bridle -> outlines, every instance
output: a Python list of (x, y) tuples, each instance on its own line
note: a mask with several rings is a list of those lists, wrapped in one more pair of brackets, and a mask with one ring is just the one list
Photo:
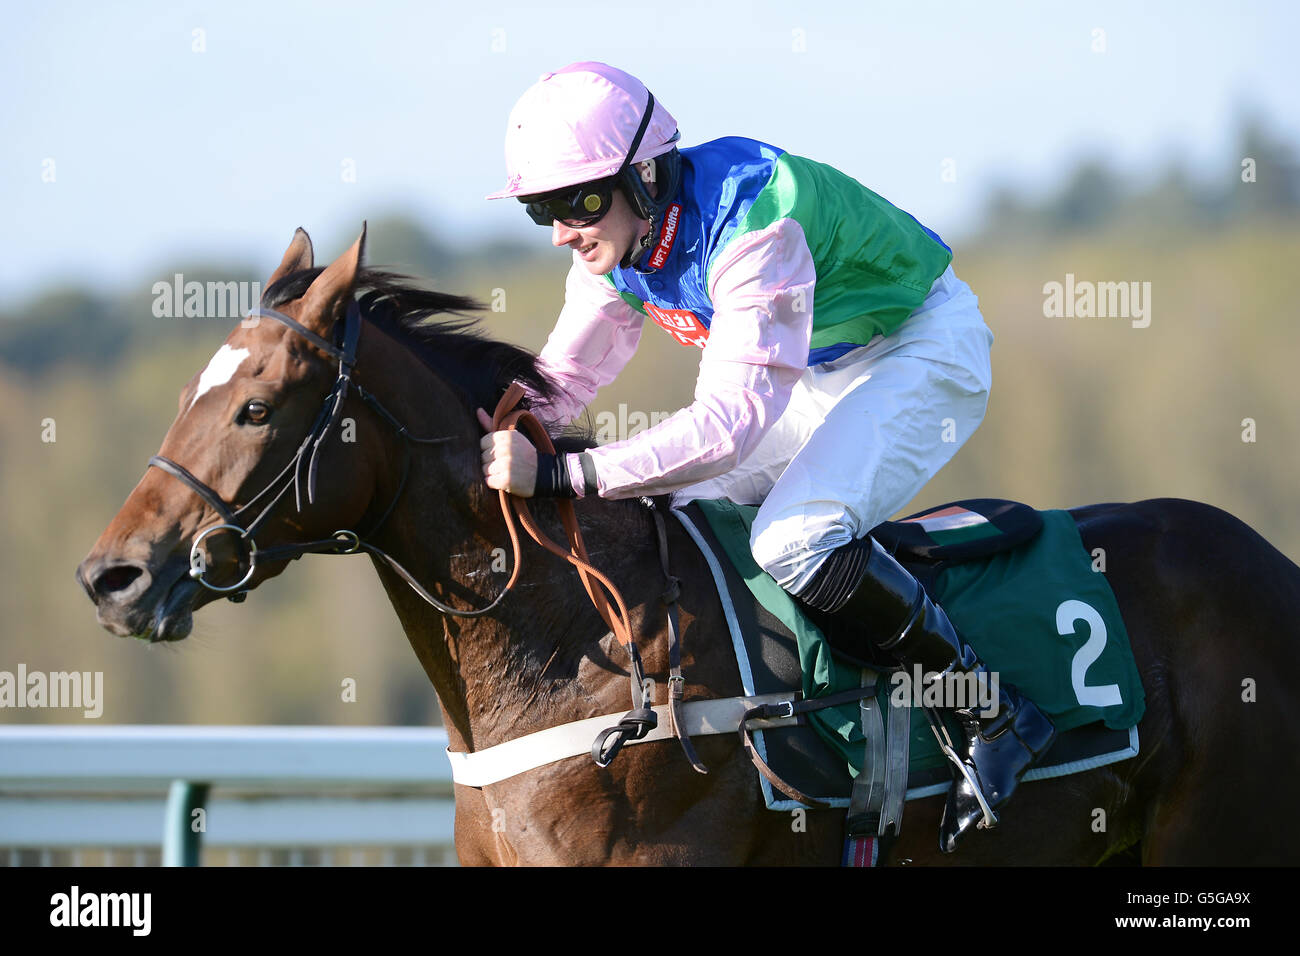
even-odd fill
[[(335, 332), (336, 345), (284, 313), (263, 306), (250, 311), (249, 318), (268, 317), (284, 325), (339, 362), (337, 377), (308, 433), (289, 462), (266, 486), (242, 506), (235, 507), (182, 465), (162, 455), (153, 455), (148, 463), (183, 482), (214, 509), (222, 520), (197, 533), (190, 548), (190, 578), (237, 603), (245, 599), (259, 559), (268, 562), (296, 559), (306, 553), (351, 554), (366, 551), (386, 560), (421, 597), (443, 613), (472, 618), (488, 613), (504, 598), (514, 580), (485, 608), (468, 611), (453, 608), (438, 600), (389, 554), (365, 539), (374, 535), (393, 512), (410, 474), (411, 444), (439, 444), (456, 440), (455, 436), (422, 438), (414, 436), (374, 395), (353, 380), (357, 346), (362, 325), (359, 303), (353, 298)], [(297, 511), (302, 512), (304, 484), (307, 503), (314, 504), (320, 451), (340, 420), (349, 389), (353, 390), (405, 440), (401, 479), (388, 507), (364, 535), (352, 530), (338, 530), (329, 538), (259, 549), (253, 537), (291, 487)], [(248, 547), (248, 570), (235, 585), (221, 586), (206, 579), (208, 567), (200, 547), (205, 537), (220, 530), (233, 530)], [(266, 502), (245, 526), (244, 520), (261, 502)]]
[[(249, 318), (265, 316), (286, 326), (338, 361), (338, 375), (306, 437), (281, 472), (245, 504), (235, 508), (185, 467), (160, 454), (150, 457), (149, 463), (179, 480), (215, 509), (222, 521), (200, 531), (190, 545), (190, 578), (237, 603), (245, 599), (260, 555), (264, 561), (293, 560), (307, 553), (354, 554), (363, 550), (383, 559), (428, 603), (444, 614), (472, 618), (488, 614), (506, 597), (520, 575), (522, 552), (512, 512), (540, 545), (575, 565), (587, 593), (618, 642), (629, 650), (632, 708), (617, 725), (602, 732), (592, 746), (592, 757), (599, 766), (607, 767), (627, 740), (642, 738), (657, 725), (657, 715), (642, 693), (645, 682), (643, 667), (624, 600), (612, 582), (590, 564), (570, 501), (556, 499), (570, 547), (567, 551), (550, 540), (535, 523), (524, 500), (499, 491), (501, 505), (513, 547), (513, 569), (508, 582), (492, 602), (481, 609), (465, 611), (448, 606), (430, 593), (393, 557), (368, 540), (394, 511), (409, 475), (412, 444), (435, 444), (456, 441), (456, 436), (416, 438), (373, 395), (352, 379), (362, 322), (359, 303), (351, 298), (342, 322), (335, 325), (335, 342), (330, 342), (286, 314), (262, 306), (249, 312)], [(289, 489), (294, 487), (296, 508), (302, 512), (304, 475), (308, 504), (314, 503), (320, 451), (339, 420), (350, 387), (387, 422), (405, 442), (401, 480), (387, 508), (364, 536), (352, 530), (337, 530), (332, 537), (258, 550), (253, 537)], [(668, 586), (662, 598), (668, 609), (670, 644), (670, 716), (673, 732), (696, 771), (706, 772), (684, 731), (680, 713), (684, 687), (680, 663), (680, 642), (676, 603), (679, 585), (667, 570), (667, 542), (661, 515), (652, 501), (646, 498), (656, 523), (662, 567)], [(205, 579), (207, 568), (200, 546), (206, 536), (223, 529), (235, 531), (248, 546), (248, 570), (236, 584), (222, 587)], [(555, 453), (548, 434), (531, 412), (515, 408), (524, 392), (517, 381), (507, 388), (494, 413), (495, 429), (524, 427), (543, 451)], [(240, 523), (264, 498), (266, 503), (246, 527)], [(597, 585), (613, 595), (612, 604)]]

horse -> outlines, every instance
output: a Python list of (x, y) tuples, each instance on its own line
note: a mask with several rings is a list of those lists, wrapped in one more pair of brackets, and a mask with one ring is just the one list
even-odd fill
[[(367, 552), (439, 703), (451, 750), (468, 753), (563, 723), (627, 710), (630, 667), (606, 622), (581, 595), (572, 566), (530, 545), (514, 588), (505, 594), (491, 566), (509, 531), (498, 500), (482, 479), (476, 408), (491, 410), (510, 382), (522, 382), (541, 400), (553, 394), (532, 353), (482, 333), (469, 299), (423, 288), (402, 276), (363, 266), (365, 229), (350, 249), (327, 267), (316, 267), (310, 238), (300, 228), (265, 286), (261, 306), (278, 321), (252, 317), (236, 326), (214, 359), (181, 390), (178, 413), (154, 459), (75, 573), (108, 631), (156, 642), (185, 639), (197, 609), (225, 595), (238, 599), (310, 551)], [(1146, 693), (1139, 757), (1072, 776), (1022, 784), (993, 829), (973, 831), (952, 854), (940, 853), (937, 836), (942, 796), (910, 802), (888, 862), (910, 865), (1294, 864), (1300, 856), (1300, 833), (1285, 781), (1295, 777), (1300, 712), (1286, 682), (1297, 657), (1300, 569), (1242, 521), (1212, 506), (1175, 498), (1072, 508), (1084, 545), (1108, 555), (1107, 576), (1124, 616)], [(626, 747), (604, 769), (587, 757), (569, 757), (484, 787), (455, 786), (455, 846), (464, 865), (836, 865), (843, 848), (844, 811), (773, 812), (765, 807), (754, 766), (733, 734), (693, 739), (708, 774), (696, 773), (672, 739)], [(593, 561), (622, 592), (648, 673), (663, 685), (668, 670), (663, 585), (651, 513), (640, 502), (590, 496), (575, 509)], [(743, 692), (722, 609), (704, 558), (674, 521), (667, 533), (678, 598), (686, 701), (737, 696)], [(547, 530), (558, 527), (553, 506), (541, 502), (537, 519)], [(591, 436), (558, 438), (561, 451), (590, 446)], [(349, 310), (360, 315), (349, 343), (341, 339)], [(349, 442), (333, 424), (350, 420), (356, 426)], [(416, 594), (417, 586), (442, 604), (447, 614)]]

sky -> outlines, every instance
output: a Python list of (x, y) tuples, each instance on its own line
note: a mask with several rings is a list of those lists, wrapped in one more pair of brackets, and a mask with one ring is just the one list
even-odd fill
[(56, 283), (70, 280), (114, 293), (168, 276), (168, 265), (184, 259), (274, 266), (297, 225), (309, 229), (321, 258), (334, 258), (359, 233), (361, 221), (404, 212), (454, 247), (498, 236), (545, 244), (549, 239), (514, 202), (483, 199), (504, 184), (503, 138), (509, 108), (539, 76), (575, 60), (604, 60), (640, 77), (676, 117), (685, 147), (726, 135), (744, 135), (838, 166), (948, 238), (976, 231), (990, 186), (1005, 183), (1030, 200), (1051, 191), (1083, 158), (1098, 157), (1139, 179), (1154, 179), (1175, 159), (1199, 177), (1238, 177), (1241, 158), (1232, 152), (1242, 110), (1252, 109), (1289, 141), (1300, 144), (1299, 4), (1292, 2), (1020, 2), (1016, 0), (877, 2), (510, 3), (274, 2), (55, 2), (10, 7), (0, 39), (0, 308), (12, 307)]

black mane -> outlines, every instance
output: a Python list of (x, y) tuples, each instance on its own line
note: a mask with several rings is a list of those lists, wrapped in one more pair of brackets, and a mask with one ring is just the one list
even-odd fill
[[(556, 396), (557, 388), (537, 367), (537, 356), (528, 349), (491, 338), (480, 329), (480, 317), (468, 314), (482, 310), (482, 305), (469, 297), (419, 288), (411, 277), (383, 270), (361, 267), (357, 272), (356, 291), (362, 317), (403, 344), (441, 378), (463, 394), (467, 402), (491, 412), (510, 383), (518, 379), (546, 400)], [(263, 292), (261, 304), (271, 309), (300, 297), (325, 268), (317, 267), (284, 275)], [(595, 443), (590, 435), (568, 436), (556, 445), (567, 452), (589, 447)], [(434, 315), (456, 313), (459, 318), (432, 320)], [(534, 404), (525, 398), (525, 406)]]

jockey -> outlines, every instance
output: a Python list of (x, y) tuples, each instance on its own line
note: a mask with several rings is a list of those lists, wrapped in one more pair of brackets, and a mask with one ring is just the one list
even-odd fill
[[(486, 484), (519, 495), (620, 498), (671, 493), (675, 502), (721, 497), (758, 506), (750, 541), (756, 562), (821, 621), (838, 652), (858, 660), (887, 659), (935, 673), (989, 672), (914, 578), (868, 532), (902, 508), (960, 447), (984, 417), (991, 378), (989, 351), (993, 337), (968, 286), (952, 273), (950, 248), (912, 217), (837, 170), (754, 140), (730, 137), (679, 150), (677, 123), (638, 79), (605, 64), (585, 61), (548, 74), (524, 93), (510, 114), (506, 139), (507, 187), (487, 198), (516, 197), (537, 224), (552, 227), (552, 244), (573, 250), (564, 306), (538, 362), (561, 396), (532, 409), (551, 428), (570, 423), (631, 359), (647, 315), (684, 346), (703, 350), (693, 404), (629, 439), (562, 456), (541, 455), (519, 431), (492, 432), (490, 416), (479, 409)], [(959, 710), (958, 775), (945, 809), (940, 842), (946, 852), (978, 821), (990, 824), (1029, 764), (1046, 750), (1056, 733), (1047, 717), (1012, 686), (999, 682), (999, 700), (989, 711)]]

